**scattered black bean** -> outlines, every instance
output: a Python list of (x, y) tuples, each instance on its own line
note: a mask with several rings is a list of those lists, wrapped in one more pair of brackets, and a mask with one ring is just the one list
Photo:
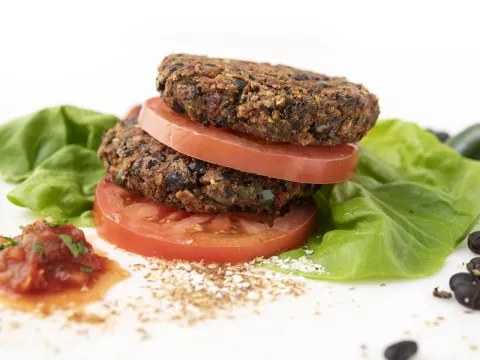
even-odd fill
[(391, 360), (407, 360), (417, 353), (418, 349), (417, 343), (413, 341), (401, 341), (390, 346), (385, 350), (384, 355), (386, 359)]
[(457, 301), (464, 306), (468, 307), (468, 308), (476, 310), (480, 309), (480, 287), (478, 283), (471, 284), (469, 283), (461, 283), (456, 285), (454, 294)]
[(444, 142), (446, 142), (450, 137), (448, 133), (440, 131), (438, 132), (434, 130), (430, 129), (426, 129), (437, 137), (439, 141)]
[(478, 257), (471, 259), (466, 265), (466, 267), (469, 272), (477, 277), (480, 277), (480, 257)]
[(460, 284), (466, 283), (468, 284), (472, 284), (478, 281), (478, 280), (475, 276), (470, 273), (464, 273), (458, 273), (453, 275), (450, 279), (449, 286), (450, 284), (450, 289), (455, 292), (455, 288)]
[(480, 231), (476, 231), (476, 232), (471, 233), (468, 238), (468, 246), (470, 250), (476, 254), (480, 254)]

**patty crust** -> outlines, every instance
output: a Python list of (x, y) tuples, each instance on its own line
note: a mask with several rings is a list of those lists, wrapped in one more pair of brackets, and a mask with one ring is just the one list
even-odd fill
[(165, 58), (158, 68), (157, 88), (166, 104), (179, 113), (187, 112), (190, 117), (207, 126), (225, 127), (273, 141), (303, 145), (320, 144), (328, 146), (359, 141), (374, 125), (379, 115), (378, 99), (363, 86), (352, 83), (341, 77), (331, 77), (286, 66), (235, 60), (210, 58), (202, 56), (174, 54)]
[(310, 184), (297, 183), (255, 175), (216, 165), (184, 155), (159, 142), (137, 126), (137, 113), (131, 112), (128, 117), (104, 134), (98, 153), (99, 157), (104, 163), (110, 181), (114, 182), (131, 192), (145, 196), (158, 202), (166, 204), (178, 209), (198, 213), (214, 213), (230, 211), (281, 213), (286, 211), (291, 204), (300, 203), (311, 197), (319, 186)]

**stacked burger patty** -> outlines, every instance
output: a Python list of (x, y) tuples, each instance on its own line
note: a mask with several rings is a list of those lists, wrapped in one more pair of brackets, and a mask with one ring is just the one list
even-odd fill
[[(207, 127), (225, 128), (269, 141), (294, 144), (298, 146), (330, 146), (359, 141), (375, 123), (379, 113), (378, 99), (362, 86), (351, 83), (343, 78), (331, 77), (288, 67), (234, 60), (218, 59), (187, 55), (171, 55), (164, 59), (159, 68), (157, 87), (165, 104), (176, 112), (185, 113), (193, 120)], [(305, 202), (319, 188), (318, 184), (299, 183), (247, 173), (196, 159), (178, 152), (156, 140), (140, 128), (137, 121), (139, 108), (104, 135), (98, 156), (104, 163), (110, 180), (129, 191), (188, 212), (207, 213), (230, 212), (285, 213), (291, 204)]]

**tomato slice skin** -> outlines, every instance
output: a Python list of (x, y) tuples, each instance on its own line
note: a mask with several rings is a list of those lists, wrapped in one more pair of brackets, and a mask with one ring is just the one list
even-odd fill
[(147, 100), (143, 107), (139, 117), (139, 123), (142, 129), (164, 144), (184, 154), (212, 163), (249, 173), (297, 182), (319, 184), (340, 183), (353, 177), (357, 165), (359, 144), (344, 144), (332, 147), (320, 146), (300, 146), (289, 144), (267, 142), (247, 135), (234, 133), (213, 127), (206, 127), (184, 115), (176, 113), (165, 105), (159, 97)]
[[(262, 256), (268, 257), (287, 250), (300, 247), (316, 228), (316, 207), (313, 203), (297, 206), (284, 216), (273, 219), (273, 227), (253, 220), (262, 221), (261, 217), (255, 218), (255, 214), (249, 215), (250, 219), (239, 217), (237, 213), (224, 213), (217, 215), (184, 213), (178, 217), (179, 212), (139, 196), (130, 194), (103, 179), (97, 188), (93, 212), (95, 225), (99, 236), (105, 240), (125, 250), (146, 256), (160, 257), (171, 260), (178, 259), (197, 261), (228, 263), (246, 262)], [(163, 219), (158, 218), (164, 213)]]

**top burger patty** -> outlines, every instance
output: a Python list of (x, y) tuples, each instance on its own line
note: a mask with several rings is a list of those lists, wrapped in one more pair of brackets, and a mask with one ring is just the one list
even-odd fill
[(225, 59), (217, 59), (194, 55), (174, 54), (165, 58), (158, 69), (157, 87), (167, 105), (177, 112), (186, 112), (194, 119), (207, 126), (227, 127), (237, 131), (254, 135), (267, 140), (305, 145), (314, 144), (332, 145), (359, 141), (375, 123), (379, 114), (378, 98), (361, 85), (354, 84), (341, 77), (331, 77), (286, 66)]
[(188, 212), (213, 213), (230, 211), (263, 212), (273, 213), (286, 211), (291, 204), (302, 202), (313, 195), (318, 186), (314, 185), (297, 183), (255, 175), (208, 163), (182, 154), (157, 141), (137, 126), (136, 113), (132, 116), (121, 122), (105, 134), (98, 153), (108, 172), (109, 179), (131, 192), (143, 195), (154, 200)]

